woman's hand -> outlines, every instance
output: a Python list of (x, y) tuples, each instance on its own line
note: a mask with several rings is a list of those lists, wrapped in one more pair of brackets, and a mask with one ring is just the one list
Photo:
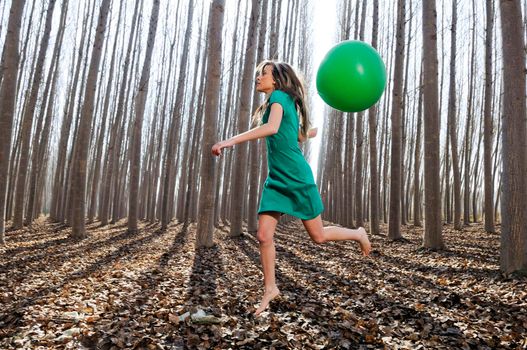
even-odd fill
[(310, 129), (308, 132), (308, 136), (309, 138), (313, 138), (316, 137), (318, 131), (318, 127), (317, 127)]
[(220, 156), (222, 153), (222, 149), (227, 147), (231, 147), (232, 146), (230, 142), (228, 140), (224, 140), (217, 143), (212, 147), (212, 154), (215, 156)]

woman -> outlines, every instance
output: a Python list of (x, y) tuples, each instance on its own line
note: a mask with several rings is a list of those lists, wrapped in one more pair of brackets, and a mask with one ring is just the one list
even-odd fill
[(229, 139), (216, 143), (212, 148), (213, 155), (220, 156), (223, 148), (230, 147), (236, 144), (265, 137), (268, 154), (269, 174), (264, 186), (258, 212), (259, 218), (257, 235), (264, 277), (264, 292), (261, 303), (254, 313), (258, 315), (267, 308), (271, 300), (278, 296), (280, 292), (275, 282), (275, 249), (273, 236), (281, 215), (288, 214), (301, 219), (311, 239), (317, 243), (342, 240), (353, 240), (359, 242), (363, 255), (367, 256), (372, 248), (366, 232), (362, 227), (356, 230), (333, 226), (324, 227), (320, 215), (324, 208), (309, 165), (303, 156), (297, 141), (304, 141), (308, 138), (316, 136), (317, 130), (308, 128), (310, 125), (305, 100), (305, 90), (304, 85), (292, 67), (286, 63), (270, 61), (264, 61), (257, 66), (256, 90), (266, 94), (266, 100), (255, 112), (254, 118), (259, 122), (259, 126)]

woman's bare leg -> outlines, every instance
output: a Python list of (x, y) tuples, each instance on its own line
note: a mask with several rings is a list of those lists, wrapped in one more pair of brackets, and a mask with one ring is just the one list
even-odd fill
[(281, 213), (273, 212), (259, 214), (259, 220), (257, 237), (259, 242), (260, 255), (264, 277), (264, 293), (259, 308), (255, 311), (255, 315), (258, 315), (267, 308), (271, 300), (279, 295), (279, 290), (276, 285), (275, 276), (275, 258), (276, 254), (273, 237)]
[(359, 242), (362, 253), (366, 256), (371, 252), (371, 246), (366, 231), (362, 226), (357, 230), (334, 226), (323, 227), (321, 216), (320, 215), (315, 218), (310, 220), (302, 220), (302, 221), (312, 240), (318, 243), (323, 243), (328, 241), (351, 240)]

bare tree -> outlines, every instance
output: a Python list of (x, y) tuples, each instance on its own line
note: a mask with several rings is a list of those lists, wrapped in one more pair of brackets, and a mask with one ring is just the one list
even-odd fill
[[(364, 150), (363, 146), (364, 142), (363, 120), (364, 116), (364, 112), (360, 112), (356, 114), (356, 125), (355, 129), (356, 133), (355, 165), (355, 185), (354, 189), (355, 193), (355, 211), (356, 225), (360, 227), (364, 226), (363, 203), (363, 193), (364, 189), (363, 182), (363, 158)], [(359, 40), (364, 41), (364, 32), (366, 17), (367, 2), (363, 1), (360, 18), (359, 35), (358, 34)]]
[[(180, 68), (176, 93), (171, 121), (169, 129), (168, 142), (165, 155), (164, 164), (164, 170), (167, 174), (164, 179), (163, 190), (161, 219), (162, 229), (166, 228), (172, 217), (172, 212), (170, 209), (173, 203), (173, 197), (175, 182), (175, 178), (173, 166), (174, 158), (176, 154), (176, 143), (178, 136), (183, 111), (185, 80), (187, 76), (186, 71), (188, 64), (188, 50), (184, 49), (179, 68)], [(184, 37), (183, 48), (189, 47), (193, 25), (194, 3), (188, 3), (187, 22)]]
[(160, 1), (154, 0), (152, 6), (146, 53), (138, 89), (135, 99), (135, 116), (131, 144), (130, 169), (130, 185), (129, 205), (128, 228), (129, 232), (137, 232), (138, 209), (137, 207), (138, 201), (139, 179), (140, 168), (141, 142), (143, 118), (148, 90), (152, 53), (157, 29)]
[(93, 116), (93, 109), (99, 66), (104, 38), (111, 0), (103, 0), (101, 4), (96, 32), (86, 86), (79, 124), (79, 130), (78, 137), (76, 141), (75, 163), (72, 176), (72, 208), (73, 212), (72, 219), (72, 238), (86, 238), (85, 221), (85, 208), (86, 176), (88, 145), (91, 133), (91, 124)]
[(22, 133), (22, 146), (20, 160), (18, 167), (16, 192), (15, 197), (15, 214), (13, 224), (14, 229), (20, 229), (23, 225), (24, 211), (26, 192), (26, 179), (28, 170), (30, 141), (35, 109), (37, 103), (37, 99), (47, 50), (49, 41), (53, 16), (53, 12), (56, 0), (49, 0), (46, 18), (46, 22), (43, 36), (41, 41), (37, 60), (29, 97), (28, 98), (28, 103), (25, 107), (25, 111), (23, 116), (21, 129)]
[(451, 148), (454, 186), (453, 190), (454, 200), (454, 227), (457, 231), (462, 229), (461, 222), (461, 200), (460, 196), (461, 192), (461, 178), (459, 166), (457, 136), (456, 102), (456, 41), (457, 19), (457, 0), (452, 0), (452, 16), (451, 39), (450, 75), (449, 95), (448, 106), (448, 113), (449, 135)]
[[(121, 122), (124, 111), (126, 87), (126, 83), (131, 80), (129, 75), (131, 55), (132, 53), (134, 33), (136, 30), (137, 19), (139, 15), (139, 1), (136, 1), (134, 11), (128, 43), (123, 64), (123, 70), (117, 102), (117, 109), (115, 113), (115, 117), (111, 128), (108, 149), (108, 170), (103, 178), (101, 187), (102, 195), (100, 203), (99, 218), (102, 225), (107, 225), (110, 212), (110, 208), (111, 194), (115, 193), (117, 197), (117, 183), (119, 156), (121, 145), (122, 133), (120, 129), (123, 123)], [(114, 211), (118, 209), (114, 208)]]
[(486, 0), (486, 30), (485, 53), (485, 86), (484, 109), (484, 189), (485, 193), (484, 196), (485, 230), (488, 232), (495, 232), (493, 204), (494, 186), (492, 179), (492, 149), (493, 135), (492, 108), (492, 92), (493, 88), (492, 63), (492, 49), (494, 21), (494, 0)]
[(424, 109), (426, 117), (424, 121), (425, 151), (424, 163), (425, 183), (425, 229), (423, 243), (424, 247), (434, 249), (443, 249), (444, 245), (442, 237), (441, 208), (441, 200), (439, 175), (440, 171), (439, 156), (439, 132), (440, 118), (438, 108), (438, 83), (437, 79), (438, 73), (437, 48), (437, 21), (436, 4), (435, 0), (430, 0), (423, 3), (423, 62), (424, 66), (423, 75), (423, 87)]
[(211, 6), (211, 10), (209, 14), (209, 26), (207, 38), (207, 72), (208, 82), (206, 86), (205, 111), (205, 128), (203, 136), (202, 161), (200, 176), (199, 215), (196, 244), (199, 248), (200, 246), (211, 247), (213, 244), (214, 214), (216, 177), (216, 165), (211, 150), (217, 134), (217, 116), (222, 56), (222, 33), (225, 5), (225, 0), (213, 0)]
[(500, 4), (502, 35), (503, 73), (503, 88), (506, 93), (503, 95), (502, 132), (502, 153), (503, 163), (502, 167), (503, 189), (501, 205), (502, 221), (501, 244), (500, 267), (503, 272), (508, 273), (527, 270), (527, 178), (524, 174), (527, 174), (527, 142), (526, 100), (525, 96), (526, 82), (525, 74), (518, 74), (525, 71), (526, 60), (525, 56), (521, 12), (521, 5), (519, 0), (500, 0)]
[(20, 28), (21, 20), (25, 5), (25, 0), (11, 2), (10, 13), (7, 28), (7, 32), (2, 53), (2, 80), (0, 84), (0, 244), (5, 244), (5, 221), (7, 178), (12, 135), (16, 101), (17, 81), (20, 57), (19, 48), (18, 44), (20, 39)]
[[(379, 220), (379, 179), (378, 172), (377, 131), (377, 105), (373, 105), (368, 112), (369, 138), (370, 164), (370, 229), (372, 234), (376, 235), (380, 233)], [(379, 7), (379, 0), (373, 0), (373, 13), (372, 36), (372, 46), (377, 49), (378, 33)]]
[(417, 124), (416, 135), (414, 159), (414, 198), (413, 205), (414, 217), (413, 215), (414, 222), (414, 226), (422, 227), (421, 218), (421, 198), (420, 194), (421, 190), (420, 180), (421, 158), (421, 149), (422, 145), (421, 136), (423, 113), (423, 103), (422, 99), (423, 95), (422, 87), (423, 79), (422, 65), (421, 64), (420, 82), (418, 92), (419, 96), (418, 101)]
[[(251, 13), (247, 35), (247, 43), (244, 55), (245, 59), (241, 85), (241, 94), (239, 102), (240, 106), (237, 121), (237, 128), (236, 130), (238, 134), (246, 131), (250, 123), (249, 119), (250, 115), (253, 92), (251, 88), (251, 83), (254, 78), (254, 69), (256, 57), (258, 26), (258, 22), (261, 6), (261, 0), (252, 0), (252, 6)], [(230, 219), (231, 219), (230, 236), (238, 236), (242, 233), (243, 210), (244, 197), (246, 197), (247, 179), (248, 146), (246, 142), (235, 146), (236, 155), (234, 165), (236, 170), (232, 186), (237, 190), (232, 192)]]
[(390, 179), (390, 203), (389, 226), (389, 231), (388, 235), (390, 239), (395, 240), (402, 238), (400, 231), (401, 221), (401, 173), (402, 169), (401, 162), (401, 131), (402, 127), (401, 123), (401, 119), (403, 76), (405, 28), (405, 0), (398, 0), (397, 5), (397, 21), (395, 59), (393, 85), (392, 116), (392, 133)]

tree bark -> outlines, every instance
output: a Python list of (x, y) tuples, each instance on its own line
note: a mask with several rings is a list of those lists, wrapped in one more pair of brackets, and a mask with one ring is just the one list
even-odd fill
[(440, 117), (438, 111), (438, 77), (437, 42), (437, 21), (436, 4), (435, 0), (430, 0), (423, 3), (423, 60), (424, 66), (423, 77), (424, 109), (426, 117), (424, 121), (425, 149), (424, 163), (425, 181), (425, 227), (423, 243), (423, 247), (434, 249), (443, 249), (444, 245), (442, 237), (441, 208), (441, 200), (439, 174), (440, 174), (439, 149), (439, 135)]
[(131, 143), (130, 168), (130, 181), (129, 185), (130, 191), (129, 195), (128, 232), (136, 232), (138, 229), (137, 223), (138, 219), (138, 198), (140, 167), (141, 145), (142, 128), (146, 101), (148, 93), (150, 71), (151, 65), (151, 61), (157, 28), (160, 0), (154, 0), (152, 6), (146, 53), (139, 85), (139, 89), (135, 97), (135, 118), (133, 128)]
[(208, 82), (206, 86), (205, 115), (205, 128), (203, 137), (202, 160), (200, 175), (199, 215), (196, 244), (197, 247), (210, 247), (214, 244), (213, 240), (215, 195), (216, 177), (216, 162), (211, 153), (211, 150), (217, 135), (217, 115), (221, 72), (222, 52), (222, 33), (225, 5), (225, 0), (213, 0), (209, 17), (209, 23), (207, 47), (207, 72)]
[(494, 202), (494, 184), (492, 180), (492, 153), (493, 133), (492, 108), (492, 92), (493, 88), (492, 65), (492, 44), (494, 25), (494, 0), (486, 0), (486, 28), (485, 51), (485, 86), (484, 109), (484, 196), (485, 230), (491, 233), (495, 233), (493, 204)]
[(84, 100), (81, 112), (79, 127), (80, 132), (76, 141), (77, 144), (75, 157), (76, 163), (73, 168), (72, 181), (72, 230), (71, 237), (77, 239), (86, 238), (85, 219), (86, 167), (87, 159), (88, 145), (91, 133), (90, 127), (93, 116), (94, 95), (97, 82), (97, 78), (107, 20), (110, 6), (111, 0), (103, 0), (100, 9), (96, 33), (86, 85), (86, 89), (84, 93)]
[(503, 96), (502, 131), (502, 153), (503, 161), (502, 168), (503, 190), (501, 204), (502, 223), (500, 265), (501, 271), (505, 273), (520, 271), (527, 272), (527, 176), (527, 151), (527, 137), (526, 104), (525, 91), (526, 87), (525, 68), (525, 57), (520, 0), (500, 0), (502, 37), (503, 77), (503, 87), (505, 92)]
[(397, 14), (396, 44), (393, 87), (392, 114), (391, 120), (392, 124), (391, 161), (390, 172), (390, 201), (389, 230), (388, 237), (393, 240), (403, 238), (400, 231), (401, 221), (401, 145), (402, 141), (401, 132), (402, 127), (401, 122), (402, 95), (403, 77), (405, 29), (405, 0), (398, 0)]
[[(378, 160), (377, 149), (377, 105), (373, 105), (368, 111), (369, 139), (370, 163), (370, 233), (376, 235), (380, 233), (379, 216), (379, 204), (380, 194), (378, 170), (377, 164)], [(379, 10), (379, 0), (373, 0), (373, 13), (372, 36), (372, 46), (377, 49)]]
[(22, 144), (20, 160), (18, 167), (16, 192), (15, 195), (15, 214), (13, 224), (13, 229), (20, 229), (23, 225), (24, 211), (26, 192), (26, 179), (28, 170), (30, 141), (35, 109), (37, 102), (38, 93), (42, 76), (43, 67), (50, 36), (54, 7), (57, 0), (49, 0), (46, 18), (46, 22), (43, 36), (40, 45), (38, 57), (36, 63), (36, 67), (26, 108), (23, 116), (21, 129), (22, 133)]
[[(261, 0), (252, 0), (252, 6), (251, 13), (247, 35), (247, 43), (245, 51), (245, 58), (244, 67), (241, 84), (241, 93), (239, 105), (240, 105), (237, 120), (237, 126), (236, 130), (238, 134), (246, 131), (250, 123), (250, 115), (253, 92), (251, 88), (254, 77), (254, 70), (256, 55), (258, 28), (258, 22), (261, 6)], [(233, 238), (242, 234), (243, 214), (243, 204), (246, 197), (247, 180), (248, 146), (246, 142), (235, 146), (235, 157), (234, 166), (236, 170), (232, 186), (237, 190), (232, 192), (230, 218), (231, 219), (229, 235)]]
[(15, 112), (17, 84), (18, 68), (20, 60), (19, 46), (18, 45), (20, 38), (20, 26), (25, 4), (25, 0), (13, 1), (11, 4), (6, 36), (3, 49), (2, 64), (2, 79), (0, 91), (0, 244), (5, 245), (5, 223), (7, 179), (9, 161), (9, 157), (11, 150), (11, 142)]
[(461, 219), (461, 178), (459, 166), (457, 136), (456, 102), (456, 44), (457, 22), (457, 0), (452, 0), (452, 16), (451, 39), (450, 75), (450, 77), (448, 111), (449, 133), (452, 157), (453, 177), (454, 185), (453, 189), (454, 203), (454, 229), (458, 230), (462, 230)]

